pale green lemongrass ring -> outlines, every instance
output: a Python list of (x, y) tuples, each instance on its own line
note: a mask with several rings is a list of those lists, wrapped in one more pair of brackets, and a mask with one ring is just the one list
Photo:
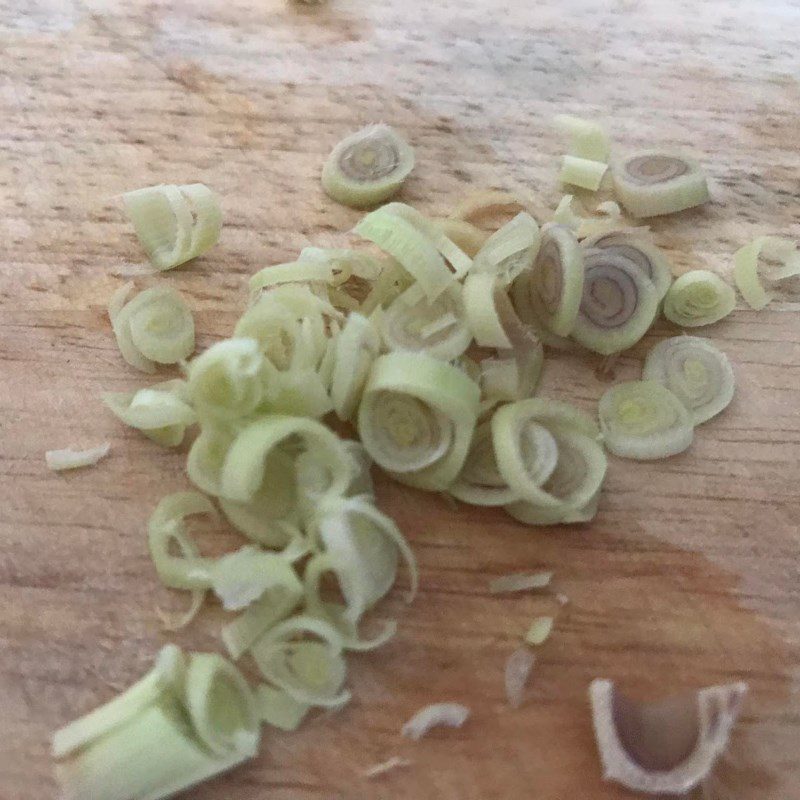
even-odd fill
[(695, 327), (712, 324), (722, 319), (731, 313), (735, 307), (735, 292), (720, 276), (707, 270), (693, 270), (678, 277), (672, 284), (664, 299), (663, 313), (667, 319), (683, 327)]
[(559, 178), (562, 184), (571, 185), (591, 191), (597, 191), (600, 187), (604, 176), (609, 166), (602, 162), (569, 155), (564, 155), (562, 159)]

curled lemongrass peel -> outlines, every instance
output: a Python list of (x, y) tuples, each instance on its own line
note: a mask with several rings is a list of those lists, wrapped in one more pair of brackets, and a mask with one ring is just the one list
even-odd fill
[(486, 273), (496, 276), (502, 285), (508, 285), (519, 275), (532, 266), (540, 247), (540, 232), (538, 224), (534, 218), (526, 212), (521, 212), (493, 234), (489, 238), (475, 257), (472, 269), (474, 273)]
[(529, 280), (530, 303), (536, 316), (547, 329), (560, 337), (570, 334), (575, 324), (581, 302), (584, 280), (583, 254), (573, 233), (562, 225), (546, 225), (543, 230), (541, 244)]
[(401, 730), (401, 735), (416, 741), (422, 738), (434, 727), (442, 726), (460, 728), (466, 721), (470, 714), (470, 709), (461, 704), (448, 702), (428, 705), (419, 710), (411, 719), (404, 724)]
[(504, 681), (507, 701), (512, 708), (516, 709), (520, 708), (524, 700), (525, 689), (536, 660), (534, 652), (528, 647), (523, 646), (514, 651), (508, 659), (505, 666)]
[(156, 363), (169, 364), (176, 363), (188, 357), (195, 348), (195, 334), (193, 317), (182, 295), (172, 288), (159, 286), (144, 290), (119, 308), (119, 295), (115, 295), (109, 305), (109, 314), (117, 343), (124, 359), (132, 366), (144, 372), (154, 373)]
[(736, 252), (734, 258), (734, 278), (736, 285), (746, 302), (755, 310), (759, 310), (767, 305), (772, 299), (772, 294), (765, 289), (759, 275), (759, 258), (764, 257), (770, 260), (781, 262), (783, 266), (771, 276), (774, 280), (781, 280), (797, 275), (800, 271), (800, 253), (793, 241), (782, 237), (766, 236), (759, 236)]
[(356, 312), (350, 314), (342, 330), (336, 337), (331, 383), (331, 396), (334, 409), (341, 420), (349, 420), (353, 415), (357, 407), (372, 364), (380, 351), (380, 338), (371, 321)]
[(678, 277), (671, 286), (664, 299), (663, 313), (665, 317), (674, 323), (683, 327), (695, 327), (712, 324), (722, 319), (732, 312), (736, 302), (734, 290), (718, 275), (707, 270), (693, 270)]
[(639, 341), (653, 323), (658, 309), (659, 294), (652, 281), (647, 277), (638, 264), (612, 249), (593, 249), (584, 255), (585, 274), (580, 309), (571, 334), (575, 340), (592, 351), (605, 355), (622, 351)]
[(457, 367), (423, 355), (397, 352), (382, 356), (375, 362), (363, 395), (358, 417), (358, 430), (364, 446), (374, 461), (388, 471), (401, 482), (435, 491), (447, 489), (459, 473), (466, 457), (476, 421), (480, 394), (478, 386)]
[(495, 456), (490, 422), (484, 422), (476, 428), (465, 464), (457, 479), (448, 490), (452, 496), (466, 503), (482, 506), (503, 506), (517, 499), (517, 495), (508, 485), (499, 472)]
[(258, 714), (261, 721), (285, 731), (295, 731), (307, 714), (310, 708), (308, 704), (299, 702), (283, 690), (262, 683), (255, 691), (255, 701)]
[(714, 417), (728, 406), (734, 395), (735, 379), (732, 367), (726, 355), (707, 339), (690, 336), (678, 336), (662, 340), (650, 350), (645, 362), (642, 375), (643, 379), (660, 383), (672, 392), (688, 410), (692, 423), (698, 425)]
[(82, 450), (75, 450), (70, 448), (46, 451), (45, 456), (47, 467), (54, 471), (62, 471), (94, 465), (109, 454), (111, 445), (108, 441), (95, 447)]
[(647, 150), (634, 153), (614, 164), (612, 170), (616, 197), (631, 215), (644, 218), (673, 213), (705, 203), (710, 198), (705, 174), (697, 162), (685, 156), (656, 150)]
[(613, 252), (618, 255), (626, 258), (638, 266), (644, 274), (655, 286), (659, 300), (663, 299), (672, 284), (672, 273), (670, 265), (664, 253), (654, 245), (644, 241), (642, 236), (620, 230), (612, 230), (584, 239), (581, 244), (585, 252), (589, 252), (595, 249), (600, 249)]
[(562, 156), (562, 163), (559, 178), (562, 184), (575, 186), (592, 191), (597, 191), (609, 166), (605, 163), (569, 155)]
[(717, 760), (724, 752), (747, 690), (745, 682), (705, 688), (693, 693), (647, 704), (636, 703), (623, 696), (608, 679), (595, 679), (589, 690), (595, 734), (605, 779), (617, 782), (635, 791), (661, 795), (685, 795), (707, 778)]
[(648, 460), (664, 458), (682, 452), (690, 446), (693, 438), (693, 427), (690, 415), (683, 403), (666, 387), (653, 380), (620, 383), (610, 388), (600, 399), (598, 413), (604, 442), (609, 451), (618, 456), (638, 460)]
[(475, 273), (467, 276), (463, 290), (463, 299), (465, 315), (471, 332), (478, 346), (502, 349), (511, 349), (511, 343), (505, 330), (494, 301), (497, 278), (494, 274)]
[(323, 261), (300, 261), (264, 267), (249, 278), (249, 290), (254, 292), (283, 284), (310, 282), (318, 282), (328, 284), (333, 283), (334, 277), (333, 267), (330, 263)]
[(583, 523), (592, 520), (597, 512), (599, 496), (599, 492), (584, 505), (577, 509), (568, 503), (544, 506), (524, 501), (517, 501), (504, 506), (505, 512), (518, 521), (530, 526), (546, 526)]
[(570, 136), (570, 155), (599, 162), (607, 162), (610, 154), (610, 141), (602, 126), (593, 121), (569, 115), (558, 115), (553, 119), (558, 130)]
[(322, 175), (322, 186), (326, 193), (337, 202), (356, 208), (375, 206), (389, 198), (397, 192), (414, 167), (414, 151), (406, 141), (391, 127), (381, 124), (367, 127), (347, 137), (336, 145), (324, 165)]
[(489, 590), (491, 594), (513, 593), (514, 592), (527, 591), (534, 589), (543, 589), (550, 586), (554, 573), (550, 571), (543, 571), (534, 573), (523, 573), (501, 576), (492, 580), (489, 585)]
[(260, 737), (254, 699), (243, 677), (234, 666), (218, 655), (197, 653), (185, 658), (177, 647), (170, 645), (161, 650), (153, 669), (136, 684), (106, 704), (58, 732), (53, 739), (54, 754), (59, 761), (57, 771), (64, 800), (130, 800), (134, 798), (153, 800), (169, 797), (231, 768), (255, 755)]
[(218, 201), (212, 191), (201, 183), (181, 186), (167, 185), (155, 186), (126, 193), (123, 198), (127, 213), (135, 228), (138, 237), (153, 264), (160, 270), (168, 270), (203, 254), (217, 242), (221, 229), (222, 219)]

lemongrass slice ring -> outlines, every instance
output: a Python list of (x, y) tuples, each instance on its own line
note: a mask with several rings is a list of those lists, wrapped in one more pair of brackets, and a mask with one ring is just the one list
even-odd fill
[(658, 308), (658, 294), (654, 285), (637, 264), (612, 250), (594, 250), (584, 255), (585, 275), (580, 309), (571, 334), (574, 339), (587, 348), (604, 356), (624, 350), (638, 342), (651, 326), (656, 316)]
[(595, 192), (599, 189), (608, 168), (606, 163), (570, 155), (564, 155), (562, 159), (559, 178), (562, 184), (575, 186)]
[(396, 193), (413, 169), (415, 160), (413, 148), (393, 129), (384, 123), (367, 127), (347, 137), (336, 145), (324, 165), (322, 175), (322, 186), (326, 193), (334, 200), (350, 207), (361, 208), (374, 206), (386, 200)]
[(384, 344), (391, 351), (400, 350), (419, 352), (447, 361), (457, 358), (464, 353), (471, 343), (472, 335), (463, 319), (462, 291), (460, 285), (455, 284), (432, 302), (428, 301), (421, 287), (417, 284), (413, 284), (390, 304), (381, 317), (379, 324)]
[(448, 238), (473, 260), (489, 238), (489, 234), (472, 224), (464, 220), (447, 218), (432, 219), (433, 224)]
[(349, 316), (342, 331), (336, 336), (331, 383), (331, 396), (334, 409), (341, 420), (347, 420), (352, 417), (357, 407), (372, 364), (380, 351), (380, 337), (370, 320), (353, 311)]
[(532, 266), (540, 247), (540, 231), (536, 220), (526, 212), (521, 212), (493, 234), (489, 238), (475, 257), (472, 272), (488, 273), (496, 276), (502, 285), (508, 285), (520, 274)]
[(665, 458), (682, 452), (690, 446), (693, 438), (693, 426), (689, 412), (678, 397), (663, 385), (654, 381), (647, 380), (621, 383), (610, 388), (600, 399), (598, 412), (603, 439), (608, 450), (618, 456), (638, 460), (651, 460)]
[(403, 483), (435, 491), (446, 489), (455, 479), (464, 463), (476, 422), (480, 395), (479, 387), (459, 368), (425, 355), (395, 352), (382, 356), (375, 362), (363, 395), (358, 417), (358, 430), (364, 446), (374, 461)]
[(614, 164), (612, 169), (616, 197), (631, 215), (642, 218), (670, 214), (703, 204), (710, 198), (705, 173), (696, 161), (685, 156), (656, 150), (647, 150), (634, 153)]
[(692, 423), (696, 426), (716, 416), (730, 404), (734, 394), (735, 379), (732, 367), (726, 355), (707, 339), (690, 336), (678, 336), (663, 340), (651, 349), (645, 361), (642, 376), (644, 380), (655, 381), (665, 386), (679, 399), (688, 410)]
[(712, 324), (722, 319), (731, 313), (736, 306), (735, 291), (718, 275), (707, 270), (693, 270), (682, 275), (676, 279), (665, 296), (663, 312), (665, 317), (674, 323), (683, 327), (695, 327)]
[(772, 299), (772, 294), (764, 288), (758, 270), (760, 257), (783, 264), (768, 277), (778, 281), (800, 274), (800, 253), (795, 243), (791, 240), (783, 237), (769, 236), (759, 236), (747, 245), (737, 251), (734, 257), (734, 278), (736, 285), (746, 302), (755, 310), (759, 310), (767, 305)]
[(491, 422), (484, 422), (476, 428), (467, 458), (460, 474), (449, 490), (450, 494), (457, 499), (469, 504), (481, 506), (503, 506), (518, 500), (517, 495), (508, 485), (498, 470), (494, 449)]
[(218, 200), (212, 191), (202, 183), (181, 186), (169, 185), (153, 186), (123, 194), (123, 201), (129, 218), (133, 224), (139, 239), (152, 263), (160, 270), (171, 269), (204, 253), (218, 241), (222, 223)]
[(659, 300), (663, 299), (672, 284), (672, 271), (669, 263), (663, 252), (654, 245), (643, 240), (641, 236), (618, 230), (612, 230), (584, 239), (580, 244), (586, 252), (596, 249), (609, 250), (626, 258), (637, 265), (655, 286)]
[(494, 274), (484, 273), (474, 273), (467, 276), (463, 288), (463, 297), (465, 316), (472, 335), (478, 346), (501, 349), (511, 349), (511, 343), (502, 322), (495, 304), (496, 293), (495, 289), (500, 286), (498, 279)]

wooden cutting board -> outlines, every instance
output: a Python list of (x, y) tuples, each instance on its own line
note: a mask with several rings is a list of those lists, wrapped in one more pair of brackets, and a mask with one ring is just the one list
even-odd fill
[[(166, 452), (120, 425), (100, 405), (101, 390), (129, 390), (145, 382), (119, 358), (105, 313), (107, 298), (144, 259), (114, 196), (125, 190), (161, 182), (206, 182), (224, 198), (225, 228), (219, 245), (206, 257), (163, 277), (191, 298), (202, 347), (228, 334), (244, 303), (246, 277), (261, 266), (288, 260), (304, 245), (341, 246), (359, 215), (326, 199), (317, 181), (323, 159), (339, 137), (364, 124), (384, 120), (404, 131), (416, 147), (418, 166), (402, 198), (428, 212), (445, 212), (469, 191), (489, 186), (530, 191), (543, 220), (558, 201), (557, 159), (565, 147), (549, 121), (559, 111), (597, 117), (606, 123), (619, 150), (665, 143), (699, 155), (712, 178), (713, 201), (700, 209), (651, 223), (657, 242), (670, 252), (676, 273), (702, 266), (730, 277), (733, 252), (757, 233), (799, 236), (797, 127), (800, 12), (791, 0), (762, 3), (625, 1), (374, 3), (336, 0), (321, 8), (293, 7), (278, 0), (29, 0), (0, 9), (0, 616), (0, 696), (4, 720), (0, 752), (0, 799), (55, 798), (47, 747), (50, 732), (140, 677), (165, 641), (154, 607), (165, 602), (146, 552), (144, 522), (162, 494), (187, 487), (183, 452)], [(798, 461), (800, 457), (800, 283), (791, 281), (766, 311), (742, 309), (707, 331), (735, 363), (739, 391), (729, 411), (701, 428), (687, 454), (645, 465), (613, 459), (597, 519), (583, 528), (528, 530), (497, 511), (466, 509), (379, 479), (380, 505), (398, 518), (420, 560), (422, 591), (408, 610), (395, 592), (378, 616), (400, 615), (400, 634), (383, 651), (351, 657), (352, 704), (340, 714), (317, 716), (295, 734), (268, 734), (257, 761), (190, 794), (199, 800), (344, 798), (603, 800), (630, 796), (601, 780), (588, 714), (587, 685), (596, 676), (612, 677), (640, 697), (744, 678), (751, 694), (720, 779), (730, 798), (800, 798), (800, 710), (794, 678), (798, 661)], [(504, 704), (503, 667), (533, 615), (555, 615), (553, 637), (541, 648), (528, 702), (517, 712)], [(542, 395), (566, 399), (591, 410), (605, 387), (589, 358), (556, 356), (548, 360)], [(416, 745), (399, 738), (399, 727), (419, 706), (444, 699), (467, 703), (473, 715), (460, 731), (439, 731)], [(112, 455), (96, 468), (57, 476), (44, 468), (45, 449), (91, 444), (111, 440)], [(509, 598), (488, 596), (488, 580), (498, 574), (544, 568), (556, 570), (555, 591)], [(212, 608), (175, 640), (186, 647), (217, 649), (221, 614)], [(636, 378), (649, 344), (676, 331), (661, 322), (645, 342), (619, 360), (616, 379)], [(412, 765), (369, 783), (361, 771), (396, 754)], [(232, 545), (227, 533), (204, 542), (212, 550)]]

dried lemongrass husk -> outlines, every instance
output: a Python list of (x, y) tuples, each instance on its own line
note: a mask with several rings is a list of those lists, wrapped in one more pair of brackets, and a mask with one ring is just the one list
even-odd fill
[(448, 702), (432, 704), (422, 708), (409, 720), (402, 726), (401, 735), (412, 740), (418, 740), (425, 736), (431, 728), (439, 726), (460, 727), (465, 723), (470, 714), (470, 710), (462, 704)]
[(747, 689), (745, 682), (705, 688), (690, 694), (648, 704), (634, 703), (622, 695), (609, 680), (595, 679), (589, 689), (595, 733), (605, 779), (615, 781), (635, 791), (657, 794), (685, 794), (702, 782), (710, 773), (716, 761), (725, 750)]
[(705, 203), (709, 198), (706, 176), (698, 162), (683, 155), (657, 150), (646, 150), (631, 154), (615, 163), (612, 168), (615, 193), (618, 199), (629, 213), (636, 217), (645, 218), (673, 213)]

